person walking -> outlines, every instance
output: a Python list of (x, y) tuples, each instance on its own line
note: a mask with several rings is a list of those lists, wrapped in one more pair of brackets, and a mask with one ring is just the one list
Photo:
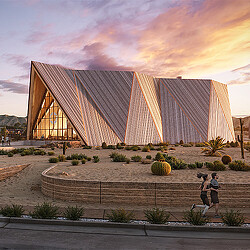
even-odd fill
[(1, 139), (2, 143), (2, 146), (4, 146), (4, 139), (5, 139), (3, 135), (2, 137), (2, 141)]
[(218, 211), (219, 211), (219, 202), (218, 193), (220, 186), (218, 182), (219, 175), (218, 177), (217, 173), (213, 173), (211, 174), (212, 178), (210, 183), (210, 187), (211, 193), (210, 192), (211, 198), (211, 204), (209, 208), (209, 209), (214, 206), (215, 206), (215, 216), (213, 217), (217, 218), (220, 218)]
[(6, 140), (7, 145), (11, 146), (10, 145), (10, 140), (8, 136), (7, 135)]
[(205, 215), (210, 206), (208, 198), (207, 193), (210, 189), (210, 186), (208, 176), (207, 174), (198, 173), (197, 176), (199, 178), (203, 177), (203, 181), (200, 187), (201, 193), (200, 197), (203, 203), (203, 205), (199, 205), (193, 204), (191, 208), (191, 210), (192, 210), (197, 207), (201, 208), (205, 208), (204, 209), (202, 213), (203, 217), (205, 217)]

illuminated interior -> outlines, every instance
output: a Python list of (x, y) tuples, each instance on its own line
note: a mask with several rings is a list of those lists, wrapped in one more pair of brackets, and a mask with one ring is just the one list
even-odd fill
[(49, 92), (47, 91), (36, 121), (33, 131), (33, 139), (38, 139), (61, 140), (78, 140), (78, 136), (73, 129), (68, 120), (62, 111), (57, 103), (53, 98)]

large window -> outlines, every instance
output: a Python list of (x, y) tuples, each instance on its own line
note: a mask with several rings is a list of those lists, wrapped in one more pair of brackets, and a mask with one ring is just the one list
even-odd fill
[(33, 138), (36, 139), (62, 140), (78, 140), (78, 136), (77, 135), (56, 102), (53, 98), (48, 91), (47, 91), (46, 95), (41, 107), (33, 132)]

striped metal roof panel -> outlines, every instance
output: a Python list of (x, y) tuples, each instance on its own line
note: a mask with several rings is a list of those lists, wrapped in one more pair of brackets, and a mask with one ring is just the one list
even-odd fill
[(152, 117), (138, 82), (135, 76), (133, 80), (133, 85), (131, 95), (130, 105), (128, 119), (127, 123), (127, 127), (125, 141), (126, 144), (132, 145), (136, 144), (143, 145), (150, 143), (157, 143), (161, 140)]
[(183, 111), (184, 113), (199, 133), (203, 139), (203, 140), (207, 140), (208, 118), (209, 106), (210, 84), (210, 80), (197, 80), (191, 79), (193, 80), (185, 79), (160, 79), (163, 85), (163, 87), (167, 89), (171, 95), (175, 100)]
[(200, 142), (204, 141), (201, 136), (187, 117), (176, 101), (174, 99), (167, 89), (163, 85), (163, 83), (160, 83), (161, 95), (161, 106), (162, 116), (163, 136), (163, 140), (172, 143), (179, 143), (182, 139), (184, 143), (193, 142)]
[(80, 71), (75, 71), (76, 76), (81, 82), (95, 103), (115, 132), (121, 141), (124, 139), (129, 105), (130, 95), (132, 83), (133, 76), (133, 72), (109, 71)]

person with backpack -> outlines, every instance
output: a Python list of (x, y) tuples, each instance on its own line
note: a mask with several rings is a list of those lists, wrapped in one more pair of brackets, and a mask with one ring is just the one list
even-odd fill
[(207, 194), (207, 193), (210, 189), (210, 186), (208, 176), (207, 174), (198, 173), (197, 176), (199, 178), (203, 177), (203, 181), (200, 187), (201, 192), (200, 197), (203, 203), (203, 205), (199, 205), (193, 204), (191, 208), (192, 211), (195, 207), (204, 208), (202, 214), (205, 218), (205, 215), (210, 206), (209, 201)]

